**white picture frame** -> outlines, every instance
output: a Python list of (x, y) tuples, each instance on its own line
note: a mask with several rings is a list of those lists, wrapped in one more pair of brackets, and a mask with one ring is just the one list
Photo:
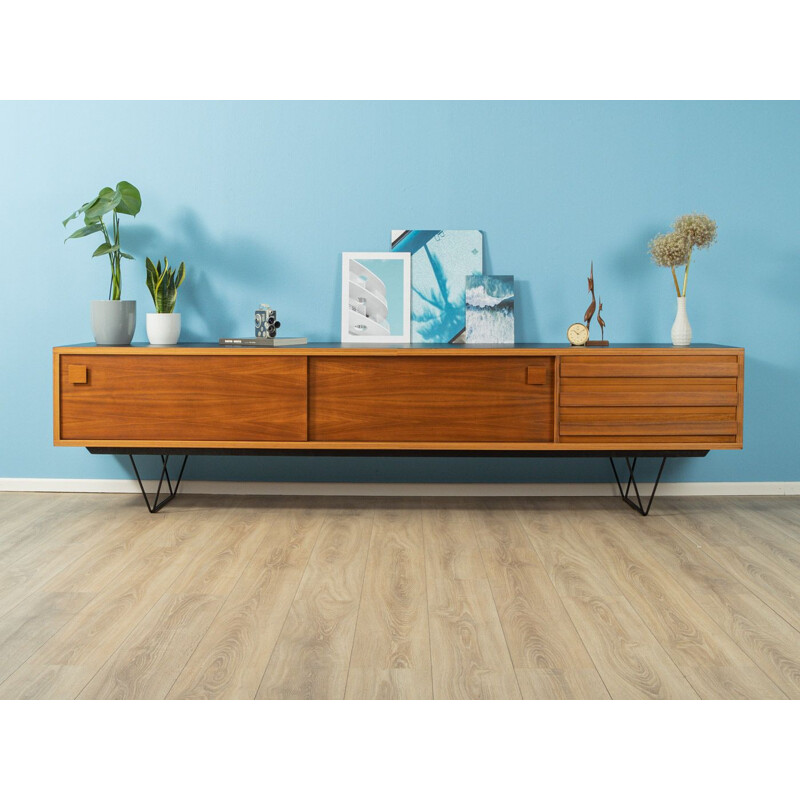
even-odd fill
[(410, 253), (388, 252), (344, 252), (342, 256), (342, 296), (341, 341), (355, 343), (409, 343), (411, 339), (411, 257)]

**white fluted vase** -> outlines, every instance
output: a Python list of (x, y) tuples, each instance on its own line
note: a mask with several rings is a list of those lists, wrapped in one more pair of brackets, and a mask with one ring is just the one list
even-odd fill
[(671, 338), (673, 346), (690, 346), (692, 339), (692, 330), (686, 310), (686, 297), (677, 297), (677, 311), (675, 319), (671, 329)]

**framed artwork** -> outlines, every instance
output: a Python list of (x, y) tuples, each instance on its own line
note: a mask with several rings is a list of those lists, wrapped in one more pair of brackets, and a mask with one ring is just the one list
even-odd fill
[(485, 276), (466, 276), (466, 334), (465, 339), (468, 344), (478, 343), (497, 344), (512, 344), (515, 340), (514, 313), (514, 276)]
[(411, 256), (407, 253), (350, 252), (342, 254), (342, 312), (341, 341), (346, 342), (385, 343), (410, 343)]
[(453, 341), (465, 330), (465, 276), (483, 273), (483, 238), (480, 230), (393, 230), (391, 239), (393, 252), (409, 253), (411, 257), (412, 290), (411, 301), (411, 342), (447, 343)]

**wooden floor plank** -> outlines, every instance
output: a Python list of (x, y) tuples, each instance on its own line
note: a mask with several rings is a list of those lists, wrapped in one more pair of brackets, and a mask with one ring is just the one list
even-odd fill
[(66, 513), (63, 521), (54, 526), (58, 534), (36, 546), (29, 547), (23, 555), (6, 569), (0, 568), (0, 613), (34, 591), (56, 592), (83, 591), (97, 591), (107, 584), (125, 563), (151, 544), (158, 531), (164, 532), (183, 515), (200, 511), (209, 500), (201, 495), (186, 499), (180, 514), (173, 514), (171, 509), (158, 515), (143, 515), (141, 502), (136, 497), (105, 494), (79, 495), (88, 499), (85, 514)]
[(275, 509), (267, 522), (268, 528), (259, 548), (243, 571), (242, 575), (170, 690), (168, 697), (182, 699), (254, 699), (323, 522), (323, 512), (313, 505), (309, 509), (298, 503), (284, 504)]
[(85, 555), (91, 546), (81, 542), (73, 542), (66, 538), (55, 537), (52, 541), (41, 547), (30, 549), (11, 565), (0, 567), (0, 620), (13, 610), (15, 606), (27, 597), (42, 592), (42, 588), (60, 570), (66, 568)]
[(372, 666), (364, 668), (350, 666), (347, 680), (346, 699), (373, 700), (432, 699), (432, 682), (430, 670), (410, 669), (391, 669), (387, 670)]
[(777, 566), (785, 570), (792, 576), (800, 575), (800, 536), (793, 536), (793, 526), (788, 525), (779, 515), (772, 515), (749, 508), (734, 507), (736, 518), (748, 529), (747, 542), (768, 558)]
[(31, 493), (28, 504), (12, 506), (8, 513), (0, 517), (0, 567), (8, 566), (34, 547), (40, 546), (51, 538), (59, 535), (60, 528), (66, 521), (70, 521), (73, 514), (79, 517), (90, 513), (88, 506), (92, 500), (84, 500), (81, 494)]
[(31, 604), (18, 606), (0, 620), (0, 684), (20, 667), (34, 653), (83, 608), (94, 596), (89, 593), (39, 593)]
[(638, 542), (641, 526), (639, 520), (624, 509), (608, 510), (593, 508), (596, 503), (577, 498), (572, 508), (564, 513), (583, 539), (588, 549), (595, 554), (637, 613), (701, 698), (714, 699), (746, 695), (766, 699), (786, 697), (779, 689), (708, 615), (677, 582)]
[(0, 491), (0, 531), (3, 530), (2, 525), (5, 520), (13, 519), (16, 512), (20, 510), (24, 507), (27, 508), (31, 506), (30, 492), (6, 492)]
[(607, 700), (611, 697), (596, 667), (587, 670), (571, 669), (564, 670), (516, 668), (515, 672), (522, 692), (523, 699), (530, 700), (546, 699), (551, 700)]
[(350, 508), (325, 510), (325, 520), (281, 632), (276, 643), (256, 696), (261, 699), (344, 699), (345, 691), (373, 517), (373, 508), (360, 508), (355, 504)]
[(108, 586), (127, 565), (134, 563), (147, 551), (156, 545), (161, 537), (170, 535), (172, 524), (169, 518), (149, 515), (143, 519), (140, 512), (124, 517), (121, 525), (117, 516), (94, 524), (94, 536), (89, 540), (90, 548), (79, 558), (69, 563), (49, 578), (42, 586), (42, 591), (53, 592), (75, 591), (79, 588), (84, 591), (98, 592)]
[(238, 500), (222, 526), (217, 526), (206, 547), (195, 555), (170, 587), (170, 595), (211, 595), (224, 598), (228, 596), (240, 577), (245, 567), (253, 557), (275, 521), (277, 513), (267, 497), (267, 502), (262, 502), (253, 507), (242, 507)]
[(640, 542), (693, 598), (697, 603), (761, 670), (790, 698), (800, 698), (800, 640), (796, 630), (725, 570), (699, 547), (677, 533), (668, 514), (663, 517), (653, 516), (641, 520)]
[(418, 503), (395, 499), (376, 509), (374, 519), (346, 691), (346, 698), (377, 699), (433, 699), (430, 653), (422, 514)]
[(613, 699), (697, 699), (697, 694), (635, 612), (623, 595), (614, 596), (564, 597), (564, 603), (591, 654), (603, 681)]
[(765, 680), (765, 673), (757, 666), (716, 667), (704, 665), (687, 671), (686, 676), (690, 684), (695, 688), (702, 699), (735, 700), (784, 700), (788, 697), (773, 681)]
[(137, 495), (0, 494), (0, 698), (411, 698), (800, 698), (800, 498), (662, 498), (644, 519), (613, 498), (494, 498), (180, 497), (157, 515), (149, 515)]
[(35, 700), (74, 699), (96, 672), (94, 666), (55, 664), (53, 665), (39, 665), (36, 669), (26, 673), (15, 672), (10, 679), (0, 684), (0, 699)]
[(485, 567), (522, 694), (524, 699), (607, 699), (609, 695), (585, 647), (548, 575), (507, 500), (499, 501), (486, 501), (474, 517), (475, 528)]
[[(42, 500), (52, 496), (54, 503), (58, 501), (59, 496), (55, 493), (37, 493), (13, 492), (0, 492), (0, 538), (6, 541), (13, 537), (11, 544), (13, 548), (17, 532), (32, 522), (42, 511)], [(0, 565), (11, 562), (4, 547), (0, 554)]]
[(433, 693), (435, 699), (519, 699), (521, 694), (470, 518), (472, 512), (465, 510), (463, 502), (427, 501), (422, 513), (425, 544), (426, 570), (431, 646)]
[(124, 699), (163, 699), (179, 675), (266, 534), (272, 519), (269, 508), (261, 508), (255, 512), (239, 507), (238, 503), (226, 524), (215, 529), (206, 546), (199, 550), (169, 587), (168, 591), (125, 639), (81, 694), (81, 698)]
[(109, 584), (120, 571), (150, 546), (155, 539), (155, 529), (167, 530), (170, 525), (155, 517), (142, 518), (141, 509), (119, 508), (111, 515), (107, 506), (103, 506), (82, 519), (79, 526), (68, 525), (59, 531), (59, 535), (30, 550), (6, 569), (0, 568), (0, 620), (4, 611), (11, 611), (18, 603), (35, 602), (37, 594), (78, 592), (95, 594)]
[(77, 696), (81, 699), (164, 699), (222, 604), (223, 598), (214, 595), (182, 594), (164, 594), (155, 605)]
[(752, 546), (778, 566), (787, 570), (793, 577), (800, 569), (800, 539), (790, 535), (794, 530), (779, 514), (772, 514), (755, 509), (752, 503), (735, 502), (743, 499), (754, 500), (759, 498), (739, 498), (691, 497), (682, 498), (679, 502), (672, 498), (667, 498), (664, 503), (664, 515), (674, 519), (677, 524), (684, 526), (683, 532), (709, 536), (711, 541), (736, 546)]
[[(49, 639), (24, 663), (0, 685), (0, 697), (24, 694), (31, 683), (37, 681), (38, 672), (45, 666), (67, 665), (84, 667), (92, 678), (130, 632), (156, 603), (184, 568), (194, 553), (205, 546), (208, 534), (225, 525), (231, 512), (230, 501), (222, 498), (217, 514), (210, 508), (200, 519), (190, 514), (180, 515), (180, 521), (168, 526), (163, 537), (155, 541), (121, 572), (106, 588), (94, 595), (88, 604)], [(53, 680), (47, 687), (46, 698), (57, 699), (73, 697), (74, 684)], [(60, 673), (72, 679), (74, 670)]]
[(748, 496), (724, 498), (740, 509), (763, 515), (766, 519), (775, 524), (781, 524), (785, 532), (795, 539), (800, 539), (800, 496), (772, 496), (766, 497)]
[[(739, 582), (778, 613), (800, 633), (800, 572), (790, 564), (786, 567), (778, 562), (768, 547), (762, 546), (765, 530), (758, 519), (735, 514), (728, 506), (713, 509), (694, 498), (690, 511), (671, 514), (665, 518), (680, 536), (699, 546)], [(792, 556), (785, 542), (782, 550), (791, 563)], [(673, 502), (666, 507), (675, 509)]]
[(611, 697), (615, 699), (696, 699), (697, 695), (679, 669), (606, 571), (597, 555), (586, 544), (570, 523), (570, 509), (574, 501), (537, 499), (520, 503), (517, 514), (563, 601)]

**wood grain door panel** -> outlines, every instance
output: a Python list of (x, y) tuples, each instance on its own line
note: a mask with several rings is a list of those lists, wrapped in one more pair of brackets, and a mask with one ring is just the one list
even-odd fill
[[(214, 442), (303, 441), (306, 437), (306, 358), (267, 359), (224, 356), (191, 355), (150, 357), (119, 354), (115, 355), (63, 355), (59, 366), (61, 438), (67, 440), (126, 440), (157, 443), (161, 441)], [(69, 377), (78, 374), (74, 367), (86, 367), (86, 382), (75, 383)]]
[[(364, 357), (309, 357), (309, 439), (314, 441), (393, 442), (547, 442), (554, 438), (553, 358), (505, 357)], [(541, 368), (534, 371), (537, 382), (528, 384), (530, 367)]]

